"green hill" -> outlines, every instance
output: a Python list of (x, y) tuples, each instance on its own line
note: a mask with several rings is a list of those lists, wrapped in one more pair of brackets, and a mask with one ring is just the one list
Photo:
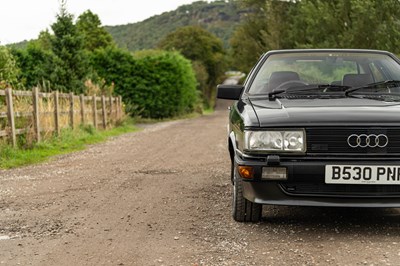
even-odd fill
[(169, 33), (174, 31), (180, 27), (192, 25), (198, 25), (213, 33), (223, 40), (225, 46), (228, 48), (230, 39), (234, 29), (239, 23), (241, 18), (246, 12), (239, 9), (237, 1), (233, 0), (224, 1), (221, 0), (208, 3), (204, 1), (198, 1), (188, 5), (179, 6), (176, 10), (154, 16), (141, 22), (131, 24), (114, 26), (105, 26), (106, 30), (112, 35), (118, 45), (131, 51), (146, 49), (151, 49), (156, 47), (159, 41)]

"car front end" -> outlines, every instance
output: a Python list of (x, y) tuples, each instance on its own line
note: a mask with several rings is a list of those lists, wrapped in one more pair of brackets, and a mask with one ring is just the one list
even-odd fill
[[(231, 177), (234, 189), (233, 198), (233, 217), (238, 221), (258, 221), (261, 217), (261, 206), (265, 204), (281, 205), (346, 207), (400, 207), (400, 115), (400, 65), (398, 59), (388, 52), (363, 50), (285, 50), (266, 53), (251, 72), (243, 86), (220, 86), (218, 94), (220, 98), (237, 99), (232, 106), (229, 117), (229, 133), (228, 140), (232, 166)], [(236, 98), (228, 96), (236, 93)]]

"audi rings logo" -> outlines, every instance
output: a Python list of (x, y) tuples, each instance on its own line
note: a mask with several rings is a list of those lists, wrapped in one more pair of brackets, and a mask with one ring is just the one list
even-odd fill
[(373, 148), (377, 148), (375, 147), (383, 148), (387, 146), (388, 145), (389, 141), (387, 136), (383, 134), (375, 135), (377, 134), (372, 134), (366, 135), (368, 134), (362, 134), (358, 135), (356, 134), (352, 134), (347, 138), (347, 142), (350, 147), (355, 148), (368, 148), (366, 147)]

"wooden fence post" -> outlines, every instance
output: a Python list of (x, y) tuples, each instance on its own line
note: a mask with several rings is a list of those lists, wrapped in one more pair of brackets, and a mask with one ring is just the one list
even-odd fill
[(85, 97), (82, 93), (80, 96), (80, 104), (81, 108), (80, 113), (81, 111), (81, 124), (84, 125), (85, 123)]
[(101, 98), (102, 104), (102, 119), (103, 129), (106, 129), (107, 125), (107, 121), (106, 104), (105, 97), (103, 94)]
[(110, 112), (109, 116), (110, 124), (113, 124), (113, 97), (111, 96), (109, 97), (110, 107)]
[(16, 147), (17, 143), (16, 140), (15, 123), (14, 116), (13, 101), (12, 90), (11, 88), (7, 88), (5, 91), (6, 96), (7, 112), (8, 119), (9, 125), (11, 129), (11, 133), (10, 138), (11, 136), (11, 142), (13, 147)]
[(115, 119), (118, 120), (119, 118), (119, 112), (118, 97), (114, 97), (115, 103)]
[(120, 113), (119, 106), (119, 97), (117, 97), (115, 98), (116, 104), (116, 119), (119, 120)]
[(60, 133), (59, 115), (59, 93), (60, 92), (56, 91), (54, 93), (54, 105), (55, 125), (55, 131), (58, 136)]
[(97, 102), (96, 95), (94, 95), (93, 98), (93, 120), (94, 128), (98, 129), (97, 128)]
[(74, 129), (74, 93), (72, 92), (70, 92), (70, 125), (71, 129)]
[(119, 119), (122, 119), (123, 114), (122, 103), (122, 96), (118, 96), (119, 102), (118, 100), (119, 104)]
[(33, 111), (34, 129), (36, 140), (39, 143), (41, 140), (40, 118), (39, 101), (39, 89), (38, 87), (34, 87), (32, 92), (33, 102)]

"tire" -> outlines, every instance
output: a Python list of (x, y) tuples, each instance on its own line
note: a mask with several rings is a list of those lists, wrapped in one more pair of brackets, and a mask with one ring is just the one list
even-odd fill
[(262, 205), (260, 204), (254, 203), (244, 198), (243, 193), (243, 182), (241, 178), (239, 177), (236, 168), (232, 163), (233, 182), (232, 213), (233, 219), (238, 222), (251, 222), (255, 223), (261, 221), (262, 209)]

